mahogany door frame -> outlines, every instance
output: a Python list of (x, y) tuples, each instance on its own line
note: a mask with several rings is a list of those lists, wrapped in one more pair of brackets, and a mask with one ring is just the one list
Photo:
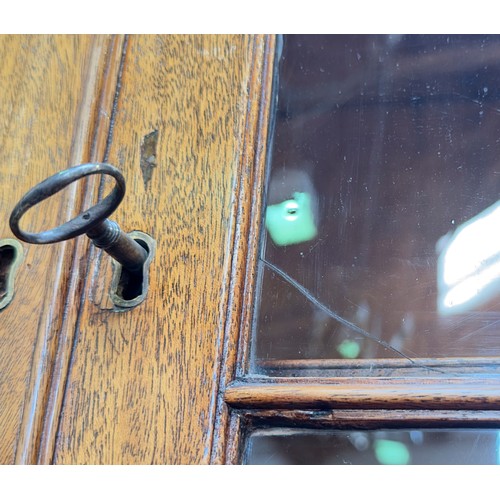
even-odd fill
[[(426, 359), (416, 363), (409, 360), (378, 360), (339, 361), (319, 360), (269, 361), (265, 377), (250, 365), (251, 340), (259, 291), (259, 276), (265, 264), (260, 259), (266, 181), (269, 167), (269, 148), (272, 141), (273, 107), (281, 40), (279, 36), (271, 38), (262, 75), (261, 109), (258, 121), (258, 131), (255, 135), (250, 158), (253, 163), (253, 188), (242, 203), (239, 222), (241, 237), (235, 241), (234, 254), (237, 267), (234, 273), (233, 306), (227, 319), (226, 356), (224, 363), (226, 375), (221, 381), (220, 415), (217, 445), (211, 462), (236, 464), (244, 462), (246, 438), (256, 429), (271, 428), (331, 429), (430, 428), (500, 428), (500, 361), (495, 358), (462, 358)], [(366, 376), (368, 361), (371, 376)], [(276, 376), (270, 376), (274, 367)], [(242, 157), (248, 157), (245, 149)]]

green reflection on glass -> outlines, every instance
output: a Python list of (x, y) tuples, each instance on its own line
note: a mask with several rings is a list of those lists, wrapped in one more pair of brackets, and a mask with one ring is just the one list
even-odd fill
[(396, 441), (384, 439), (377, 439), (374, 443), (374, 447), (375, 455), (379, 463), (385, 465), (407, 465), (410, 461), (410, 454), (407, 447), (403, 443)]
[(337, 350), (342, 357), (348, 359), (354, 359), (358, 357), (360, 352), (360, 345), (358, 342), (350, 340), (344, 340), (337, 346)]
[(317, 234), (317, 230), (314, 218), (311, 201), (311, 196), (307, 193), (294, 193), (293, 199), (286, 200), (278, 204), (268, 206), (266, 212), (265, 225), (274, 243), (279, 246), (285, 246), (305, 242), (314, 238)]

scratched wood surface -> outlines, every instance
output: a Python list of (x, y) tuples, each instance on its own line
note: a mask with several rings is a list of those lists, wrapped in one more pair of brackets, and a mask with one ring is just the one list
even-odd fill
[[(0, 239), (13, 237), (8, 225), (8, 218), (15, 204), (30, 187), (57, 171), (88, 160), (98, 103), (96, 96), (100, 93), (111, 38), (106, 36), (0, 36), (0, 200)], [(76, 244), (69, 242), (45, 246), (23, 244), (25, 257), (18, 270), (13, 301), (0, 314), (0, 464), (35, 462), (49, 392), (54, 358), (60, 338), (59, 334), (64, 318), (65, 303), (70, 297), (70, 286), (75, 275), (72, 264)], [(53, 227), (70, 218), (80, 207), (85, 190), (75, 185), (28, 213), (22, 225), (26, 230), (39, 231)]]
[(115, 312), (107, 294), (110, 275), (110, 259), (99, 252), (93, 253), (88, 286), (83, 292), (85, 300), (80, 313), (53, 461), (58, 464), (77, 463), (149, 464), (154, 463), (209, 463), (211, 455), (230, 281), (238, 192), (242, 170), (241, 153), (245, 132), (247, 112), (251, 85), (260, 83), (251, 77), (255, 61), (262, 57), (265, 36), (132, 36), (127, 40), (108, 160), (123, 170), (128, 186), (125, 200), (113, 217), (125, 231), (142, 230), (157, 240), (157, 250), (151, 269), (148, 299), (136, 308), (125, 312)]

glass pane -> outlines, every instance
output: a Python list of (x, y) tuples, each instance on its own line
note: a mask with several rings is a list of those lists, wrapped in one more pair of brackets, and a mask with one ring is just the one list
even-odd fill
[(254, 350), (255, 367), (269, 359), (343, 359), (475, 357), (498, 357), (500, 348), (500, 36), (379, 35), (305, 36), (284, 36), (277, 79), (277, 107), (270, 149), (270, 166), (261, 267), (261, 295), (257, 308)]
[(421, 464), (436, 465), (464, 465), (469, 464), (492, 465), (500, 463), (500, 442), (498, 430), (415, 430), (401, 431), (397, 430), (379, 431), (323, 431), (299, 432), (291, 430), (284, 430), (273, 435), (271, 431), (254, 433), (249, 440), (246, 459), (246, 464), (317, 465), (340, 465), (344, 464), (361, 465), (417, 465)]

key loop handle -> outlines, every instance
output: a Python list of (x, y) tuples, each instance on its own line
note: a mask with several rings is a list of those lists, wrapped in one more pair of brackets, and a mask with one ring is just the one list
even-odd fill
[[(101, 163), (86, 163), (57, 173), (41, 182), (25, 194), (12, 211), (9, 221), (12, 232), (20, 239), (28, 243), (45, 244), (64, 241), (83, 234), (113, 213), (122, 201), (125, 194), (125, 180), (121, 172), (115, 167), (109, 164)], [(58, 192), (70, 184), (84, 177), (97, 174), (102, 175), (109, 175), (115, 179), (116, 184), (111, 193), (98, 203), (71, 220), (55, 228), (37, 233), (24, 232), (19, 226), (20, 219), (29, 209)]]

